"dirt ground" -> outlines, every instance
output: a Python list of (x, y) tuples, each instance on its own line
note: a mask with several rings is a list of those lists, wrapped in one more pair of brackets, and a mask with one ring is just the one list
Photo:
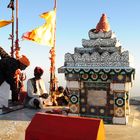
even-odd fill
[[(0, 115), (0, 140), (24, 140), (25, 138), (25, 131), (29, 124), (32, 118), (37, 111), (38, 110), (25, 109), (27, 108), (20, 110), (9, 113), (8, 114)], [(139, 140), (140, 138), (140, 106), (133, 106), (135, 105), (131, 106), (131, 114), (129, 118), (129, 123), (126, 125), (105, 125), (106, 139), (107, 140)]]

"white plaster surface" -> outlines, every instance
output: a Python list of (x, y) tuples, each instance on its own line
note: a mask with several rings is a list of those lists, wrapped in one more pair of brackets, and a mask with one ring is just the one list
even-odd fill
[(10, 96), (10, 86), (5, 82), (1, 84), (3, 85), (0, 86), (0, 108), (3, 106), (8, 107), (8, 100)]

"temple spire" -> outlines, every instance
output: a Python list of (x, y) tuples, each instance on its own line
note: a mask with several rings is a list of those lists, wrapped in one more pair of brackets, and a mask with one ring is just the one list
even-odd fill
[(102, 31), (103, 32), (108, 32), (110, 30), (110, 26), (108, 20), (107, 21), (107, 16), (104, 14), (102, 14), (102, 17), (101, 17), (99, 22), (96, 27), (96, 32)]

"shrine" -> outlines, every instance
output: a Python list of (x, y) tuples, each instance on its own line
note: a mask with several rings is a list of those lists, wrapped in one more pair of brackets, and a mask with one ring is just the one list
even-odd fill
[(80, 116), (96, 118), (102, 118), (105, 123), (122, 124), (127, 124), (130, 111), (129, 103), (130, 95), (129, 91), (132, 87), (135, 73), (135, 70), (133, 64), (133, 58), (130, 54), (128, 50), (124, 50), (121, 45), (121, 44), (117, 39), (114, 32), (111, 30), (105, 14), (102, 14), (101, 18), (95, 29), (91, 29), (88, 33), (89, 37), (89, 40), (85, 39), (82, 39), (82, 47), (78, 48), (77, 46), (74, 50), (74, 54), (68, 53), (65, 54), (65, 59), (64, 66), (60, 67), (58, 70), (59, 73), (65, 73), (66, 85), (69, 91), (70, 102), (69, 104), (70, 108), (70, 112), (76, 115)]

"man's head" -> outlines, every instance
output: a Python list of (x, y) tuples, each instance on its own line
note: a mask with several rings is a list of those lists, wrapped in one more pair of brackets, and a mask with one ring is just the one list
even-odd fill
[(64, 92), (64, 88), (61, 86), (59, 86), (58, 89), (59, 92), (62, 93)]
[(24, 55), (23, 55), (17, 59), (20, 63), (20, 68), (21, 70), (25, 70), (27, 66), (28, 67), (30, 64), (30, 62), (28, 58)]
[(38, 67), (35, 67), (34, 71), (34, 75), (36, 79), (40, 79), (43, 74), (43, 72), (44, 72), (42, 68)]

